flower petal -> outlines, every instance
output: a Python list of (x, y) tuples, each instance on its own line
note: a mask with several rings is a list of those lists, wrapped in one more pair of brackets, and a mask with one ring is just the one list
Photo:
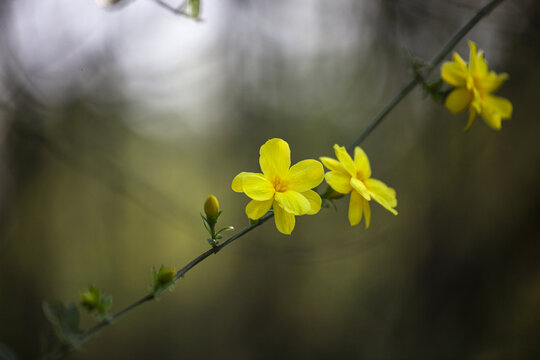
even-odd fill
[(396, 193), (394, 189), (389, 187), (382, 182), (378, 180), (374, 179), (368, 179), (364, 182), (370, 194), (373, 199), (395, 215), (397, 215), (397, 211), (393, 208), (397, 206)]
[(296, 191), (290, 191), (283, 192), (275, 192), (275, 201), (284, 209), (288, 212), (297, 215), (303, 215), (310, 211), (311, 207), (310, 202), (303, 195)]
[(479, 84), (482, 90), (486, 93), (490, 93), (496, 91), (508, 78), (508, 74), (505, 73), (497, 74), (491, 70), (485, 77), (479, 79)]
[(473, 99), (472, 93), (465, 88), (456, 88), (446, 97), (445, 102), (445, 106), (448, 110), (454, 114), (460, 113), (470, 104)]
[(474, 77), (479, 77), (479, 78), (483, 77), (487, 74), (488, 68), (487, 64), (484, 59), (484, 55), (483, 51), (477, 52), (477, 47), (475, 43), (469, 40), (470, 53), (469, 66), (470, 74)]
[(454, 58), (453, 62), (446, 62), (442, 65), (441, 70), (441, 77), (444, 81), (453, 86), (458, 87), (464, 87), (466, 84), (467, 71), (468, 71), (465, 61), (456, 53), (454, 53)]
[(361, 196), (367, 200), (370, 200), (371, 198), (370, 194), (363, 181), (360, 180), (355, 178), (351, 178), (350, 180), (350, 184), (354, 190), (360, 194)]
[(362, 199), (364, 216), (365, 216), (365, 226), (367, 230), (370, 226), (371, 212), (369, 201)]
[(274, 205), (275, 224), (278, 230), (282, 233), (287, 235), (291, 234), (294, 228), (295, 224), (295, 216), (285, 211), (275, 200)]
[(318, 186), (324, 180), (324, 170), (322, 164), (316, 160), (309, 159), (301, 161), (294, 165), (289, 169), (288, 180), (288, 189), (300, 192), (309, 190)]
[(268, 200), (263, 201), (251, 200), (247, 205), (245, 210), (248, 217), (249, 218), (253, 220), (256, 220), (260, 218), (268, 212), (272, 205), (274, 200), (275, 199), (271, 198)]
[(319, 158), (324, 165), (326, 167), (330, 170), (339, 172), (346, 173), (348, 174), (344, 167), (343, 166), (339, 161), (329, 157), (321, 157)]
[(287, 172), (290, 166), (290, 149), (288, 143), (281, 139), (277, 138), (274, 138), (269, 140), (260, 147), (260, 157), (259, 161), (263, 174), (264, 172), (265, 177), (271, 180), (280, 175), (284, 176)]
[(512, 103), (508, 100), (504, 98), (491, 95), (485, 97), (483, 105), (484, 107), (487, 106), (494, 111), (500, 115), (503, 119), (511, 117), (513, 108)]
[(351, 176), (355, 176), (356, 174), (356, 169), (354, 163), (354, 162), (351, 157), (348, 153), (345, 147), (335, 144), (334, 146), (334, 150), (337, 158), (341, 163), (345, 169)]
[(252, 173), (248, 173), (242, 176), (242, 186), (243, 190), (247, 196), (254, 200), (262, 201), (267, 200), (273, 197), (275, 192), (273, 185), (261, 174)]
[(243, 187), (243, 177), (247, 174), (251, 174), (247, 172), (242, 172), (235, 176), (235, 177), (232, 182), (232, 190), (236, 192), (244, 192)]
[(369, 160), (366, 154), (359, 146), (355, 147), (354, 160), (355, 166), (358, 172), (360, 172), (363, 178), (366, 179), (370, 177), (371, 177), (371, 170)]
[(494, 129), (499, 130), (501, 127), (501, 122), (503, 119), (507, 119), (511, 117), (512, 111), (512, 105), (510, 101), (504, 98), (491, 95), (485, 96), (482, 106), (482, 110), (481, 114), (484, 119), (488, 125)]
[(322, 201), (321, 197), (314, 191), (310, 190), (300, 193), (309, 201), (311, 208), (306, 214), (309, 215), (313, 215), (318, 213), (321, 207)]
[(357, 225), (362, 220), (363, 206), (362, 201), (365, 201), (362, 196), (357, 193), (354, 190), (351, 194), (349, 205), (348, 218), (351, 226)]
[(468, 122), (464, 129), (464, 131), (468, 131), (474, 122), (475, 119), (477, 115), (477, 113), (474, 107), (470, 107), (469, 111), (469, 115)]
[(330, 171), (325, 174), (325, 178), (328, 184), (336, 191), (342, 194), (348, 194), (352, 189), (350, 183), (351, 175), (346, 175), (340, 172), (334, 171)]

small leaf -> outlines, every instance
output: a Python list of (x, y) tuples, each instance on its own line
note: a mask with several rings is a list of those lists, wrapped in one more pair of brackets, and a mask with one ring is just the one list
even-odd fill
[(218, 235), (223, 232), (225, 231), (234, 230), (234, 227), (232, 226), (228, 226), (226, 227), (225, 227), (221, 229), (217, 232), (215, 233)]
[(213, 236), (213, 232), (212, 227), (206, 218), (201, 214), (201, 217), (203, 221), (203, 223), (206, 229), (211, 236)]
[(77, 336), (79, 332), (79, 311), (75, 304), (71, 303), (64, 305), (60, 300), (50, 300), (52, 301), (47, 301), (42, 304), (43, 310), (46, 317), (52, 325), (58, 338), (63, 342), (73, 345), (76, 345), (77, 341)]

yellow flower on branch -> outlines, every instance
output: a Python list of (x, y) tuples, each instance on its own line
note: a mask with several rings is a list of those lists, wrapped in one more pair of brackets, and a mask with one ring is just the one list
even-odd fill
[(367, 230), (370, 224), (371, 212), (369, 201), (374, 200), (380, 204), (395, 215), (397, 215), (397, 211), (393, 208), (397, 207), (396, 193), (394, 189), (387, 186), (381, 181), (371, 178), (371, 170), (369, 160), (366, 154), (360, 147), (355, 147), (354, 161), (345, 148), (336, 144), (334, 148), (335, 153), (338, 160), (327, 157), (319, 158), (330, 171), (325, 174), (325, 178), (328, 184), (336, 191), (343, 194), (351, 193), (349, 207), (348, 216), (351, 226), (355, 226), (362, 220), (362, 216), (365, 215), (365, 225)]
[(475, 42), (469, 41), (470, 53), (469, 65), (455, 52), (452, 62), (445, 62), (441, 68), (441, 76), (444, 81), (456, 88), (446, 97), (445, 104), (449, 111), (455, 114), (459, 113), (469, 107), (469, 120), (464, 130), (468, 130), (473, 123), (477, 115), (481, 115), (489, 126), (498, 131), (501, 127), (501, 120), (511, 119), (512, 111), (512, 103), (508, 100), (504, 98), (492, 95), (490, 94), (496, 90), (507, 80), (508, 75), (504, 73), (498, 74), (489, 70), (482, 51), (477, 52), (477, 48)]
[(232, 188), (235, 192), (242, 192), (252, 199), (246, 207), (246, 215), (253, 220), (259, 219), (273, 207), (276, 227), (282, 234), (291, 234), (295, 224), (295, 216), (316, 214), (320, 209), (322, 200), (319, 195), (310, 189), (317, 187), (324, 179), (324, 170), (322, 164), (316, 160), (302, 160), (291, 167), (290, 150), (288, 143), (281, 139), (274, 138), (267, 141), (260, 149), (260, 157), (259, 161), (262, 173), (242, 172), (233, 179)]

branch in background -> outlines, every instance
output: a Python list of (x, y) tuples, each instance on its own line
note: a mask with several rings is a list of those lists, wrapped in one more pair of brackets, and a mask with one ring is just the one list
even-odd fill
[(181, 5), (176, 8), (170, 5), (166, 2), (162, 0), (153, 0), (156, 4), (169, 11), (176, 15), (180, 15), (188, 17), (198, 21), (202, 20), (199, 18), (200, 10), (200, 0), (185, 0)]
[(417, 76), (406, 85), (375, 117), (368, 126), (354, 142), (350, 146), (348, 149), (351, 150), (356, 146), (363, 142), (368, 135), (377, 127), (394, 107), (413, 89), (418, 85), (422, 83), (423, 78), (429, 76), (436, 66), (440, 64), (444, 59), (464, 37), (480, 20), (486, 16), (504, 0), (493, 0), (476, 12), (476, 13), (471, 19), (456, 32), (433, 59), (428, 64), (423, 76)]

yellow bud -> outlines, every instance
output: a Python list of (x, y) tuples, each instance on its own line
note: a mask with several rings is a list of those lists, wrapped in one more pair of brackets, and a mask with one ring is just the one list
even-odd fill
[(214, 195), (209, 195), (204, 204), (204, 210), (206, 215), (208, 219), (214, 218), (218, 215), (219, 209), (219, 203), (217, 199)]

